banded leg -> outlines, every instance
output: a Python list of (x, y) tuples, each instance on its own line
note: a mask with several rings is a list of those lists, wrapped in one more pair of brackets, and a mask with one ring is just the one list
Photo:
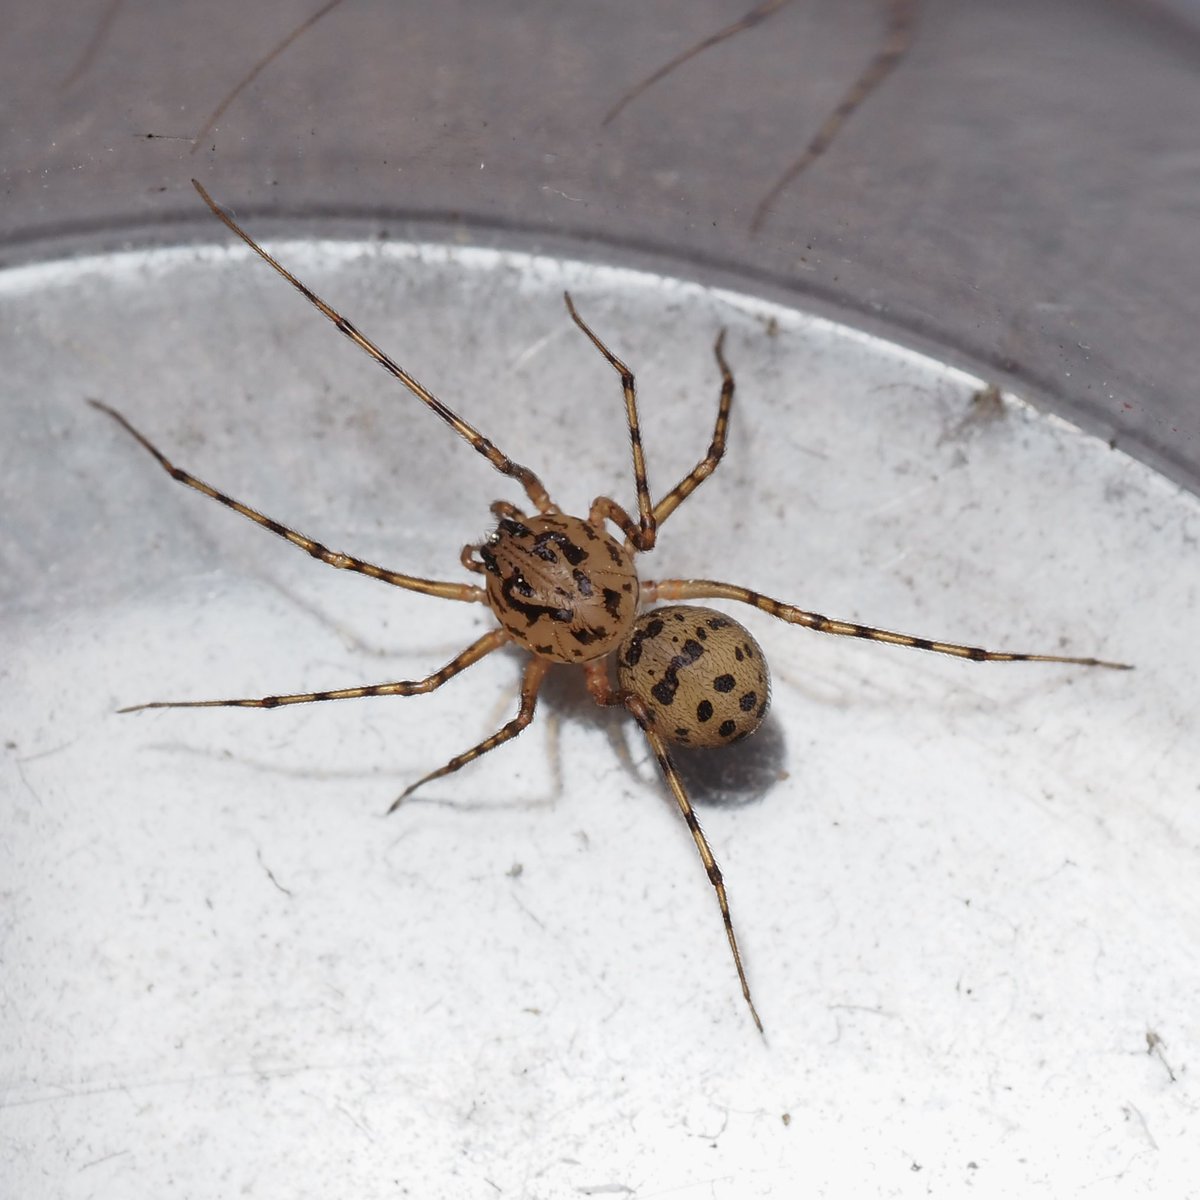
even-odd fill
[(823, 633), (860, 638), (895, 645), (914, 648), (976, 661), (1023, 661), (1068, 664), (1125, 670), (1132, 669), (1131, 665), (1085, 657), (991, 651), (976, 647), (937, 641), (830, 618), (792, 606), (737, 585), (708, 580), (673, 580), (642, 581), (642, 601), (719, 598), (746, 603), (782, 620)]
[(718, 411), (712, 439), (706, 455), (689, 474), (655, 505), (654, 511), (655, 521), (660, 526), (671, 513), (706, 479), (711, 475), (722, 458), (725, 451), (729, 420), (735, 388), (734, 379), (723, 353), (725, 330), (721, 329), (714, 346), (714, 353), (722, 375), (722, 383)]
[(580, 317), (569, 293), (563, 292), (568, 314), (620, 377), (624, 395), (638, 502), (639, 520), (636, 525), (619, 505), (606, 497), (597, 498), (592, 507), (592, 518), (599, 516), (612, 520), (621, 526), (631, 544), (639, 551), (646, 551), (654, 547), (656, 536), (656, 523), (655, 510), (651, 504), (638, 416), (634, 375), (623, 361), (616, 357)]
[(507, 642), (510, 636), (503, 629), (494, 629), (480, 638), (438, 671), (419, 681), (404, 681), (318, 692), (269, 696), (257, 698), (172, 702), (153, 702), (121, 708), (117, 712), (124, 713), (163, 708), (237, 707), (271, 709), (292, 704), (383, 696), (412, 696), (432, 692)]
[(586, 664), (587, 684), (590, 693), (597, 702), (606, 706), (620, 704), (633, 715), (644, 733), (696, 845), (710, 882), (716, 894), (727, 937), (744, 998), (760, 1033), (764, 1032), (763, 1025), (753, 1001), (734, 929), (722, 874), (690, 802), (678, 771), (665, 742), (653, 728), (652, 719), (643, 701), (634, 694), (612, 689), (603, 662)]
[(486, 594), (483, 588), (456, 582), (438, 581), (409, 576), (368, 563), (352, 556), (332, 551), (320, 543), (287, 527), (212, 487), (174, 464), (121, 414), (101, 401), (89, 397), (88, 404), (109, 416), (149, 452), (173, 479), (192, 488), (283, 538), (315, 558), (336, 568), (351, 570), (399, 587), (442, 598), (469, 602), (486, 603)]
[(493, 443), (455, 413), (365, 336), (350, 322), (327, 304), (258, 244), (225, 212), (219, 207), (200, 183), (193, 178), (194, 187), (213, 213), (232, 231), (335, 325), (337, 329), (387, 371), (463, 438), (499, 472), (516, 480), (521, 484), (533, 505), (541, 512), (554, 511), (554, 507), (542, 482), (532, 470), (508, 458)]
[(518, 715), (495, 733), (467, 751), (454, 757), (444, 766), (424, 776), (406, 788), (387, 810), (389, 814), (397, 809), (405, 799), (426, 783), (440, 777), (456, 772), (464, 766), (520, 734), (531, 722), (535, 713), (538, 691), (551, 664), (549, 660), (531, 656), (525, 667), (521, 690), (521, 697)]
[(907, 53), (911, 45), (916, 12), (916, 0), (887, 0), (889, 9), (888, 30), (884, 44), (825, 120), (800, 157), (788, 167), (758, 204), (750, 225), (750, 234), (756, 234), (761, 229), (772, 206), (781, 193), (805, 170), (828, 149), (846, 121), (881, 84)]

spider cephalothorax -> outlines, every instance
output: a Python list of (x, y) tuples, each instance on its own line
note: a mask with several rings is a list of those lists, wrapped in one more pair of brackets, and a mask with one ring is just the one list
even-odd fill
[(495, 532), (476, 551), (486, 577), (487, 600), (501, 625), (521, 646), (553, 662), (582, 663), (606, 656), (622, 642), (638, 611), (639, 584), (632, 552), (598, 524), (555, 512), (528, 517), (500, 501), (494, 506), (502, 515)]
[[(723, 353), (724, 331), (717, 337), (714, 352), (722, 380), (717, 416), (708, 453), (659, 501), (651, 502), (640, 435), (633, 373), (597, 338), (565, 296), (570, 316), (620, 376), (631, 443), (637, 499), (637, 521), (612, 498), (597, 497), (585, 519), (565, 515), (554, 505), (536, 473), (511, 459), (432, 394), (251, 239), (196, 183), (196, 188), (214, 213), (356, 344), (399, 381), (503, 474), (520, 483), (536, 513), (528, 516), (504, 500), (491, 506), (499, 525), (483, 544), (464, 547), (460, 561), (485, 579), (486, 586), (408, 576), (332, 550), (215, 489), (174, 464), (120, 414), (100, 401), (90, 400), (134, 437), (174, 479), (221, 503), (333, 567), (355, 571), (408, 590), (445, 599), (489, 605), (499, 623), (427, 678), (326, 691), (227, 700), (154, 702), (127, 709), (228, 706), (267, 709), (301, 703), (378, 696), (410, 696), (431, 692), (499, 647), (512, 642), (527, 650), (518, 714), (490, 736), (412, 784), (392, 806), (431, 779), (450, 774), (519, 734), (532, 721), (541, 684), (552, 664), (575, 664), (585, 671), (589, 692), (599, 704), (623, 706), (639, 723), (691, 833), (716, 895), (744, 998), (761, 1031), (733, 927), (722, 876), (692, 808), (667, 743), (717, 747), (749, 735), (763, 719), (769, 700), (769, 677), (763, 653), (750, 632), (728, 616), (708, 608), (674, 604), (639, 612), (639, 603), (715, 598), (747, 604), (786, 622), (830, 634), (862, 638), (980, 661), (1034, 661), (1113, 667), (1125, 665), (1089, 658), (1002, 652), (921, 638), (830, 618), (769, 598), (742, 586), (705, 579), (639, 580), (634, 555), (653, 549), (659, 527), (716, 467), (724, 454), (735, 383)], [(608, 659), (614, 658), (618, 682), (613, 687)], [(605, 527), (613, 525), (625, 536), (620, 542)]]

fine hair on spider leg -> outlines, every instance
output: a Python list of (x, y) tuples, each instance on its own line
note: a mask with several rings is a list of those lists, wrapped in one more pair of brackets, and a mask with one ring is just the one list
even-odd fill
[(819, 632), (860, 638), (978, 661), (1041, 662), (1125, 669), (1125, 664), (1092, 658), (998, 651), (917, 637), (819, 615), (736, 585), (704, 579), (639, 580), (634, 557), (654, 547), (661, 526), (717, 467), (724, 456), (735, 388), (721, 330), (712, 349), (721, 381), (716, 418), (707, 452), (658, 502), (652, 501), (641, 437), (634, 375), (581, 318), (570, 296), (563, 294), (569, 316), (618, 375), (624, 400), (637, 502), (637, 519), (613, 498), (598, 495), (583, 518), (561, 512), (534, 471), (518, 463), (440, 400), (263, 249), (193, 181), (212, 212), (355, 344), (395, 378), (497, 470), (521, 485), (534, 513), (499, 499), (490, 506), (496, 525), (483, 543), (464, 545), (459, 559), (484, 585), (411, 576), (332, 549), (214, 488), (172, 461), (124, 416), (99, 399), (88, 402), (120, 426), (176, 481), (210, 498), (329, 565), (431, 597), (487, 605), (498, 624), (425, 678), (327, 690), (219, 700), (152, 701), (119, 710), (207, 707), (277, 708), (296, 704), (371, 697), (423, 695), (436, 690), (505, 644), (527, 651), (517, 714), (494, 733), (411, 784), (392, 804), (389, 813), (423, 784), (455, 772), (517, 736), (534, 720), (540, 687), (555, 663), (583, 667), (590, 696), (600, 705), (622, 707), (637, 721), (682, 815), (715, 894), (741, 990), (757, 1029), (762, 1030), (736, 936), (723, 877), (692, 807), (669, 746), (726, 746), (756, 731), (771, 701), (767, 658), (751, 633), (730, 616), (706, 607), (675, 603), (646, 608), (654, 602), (714, 599), (744, 603), (781, 620)]

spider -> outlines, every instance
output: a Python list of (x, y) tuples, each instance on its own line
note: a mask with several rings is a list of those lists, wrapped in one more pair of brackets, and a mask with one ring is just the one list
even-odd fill
[(324, 563), (441, 599), (489, 605), (499, 624), (426, 678), (316, 692), (221, 700), (151, 702), (120, 709), (122, 713), (157, 708), (234, 707), (268, 709), (294, 704), (381, 696), (410, 696), (429, 693), (510, 642), (527, 651), (517, 715), (490, 736), (411, 784), (389, 808), (390, 813), (420, 786), (454, 772), (520, 734), (533, 720), (540, 686), (554, 663), (582, 666), (590, 694), (600, 706), (622, 706), (640, 726), (690, 832), (716, 896), (743, 997), (758, 1030), (762, 1030), (735, 934), (722, 874), (688, 798), (668, 745), (715, 747), (743, 739), (758, 728), (769, 706), (769, 672), (763, 652), (750, 632), (731, 617), (707, 607), (675, 604), (643, 608), (656, 602), (719, 599), (747, 604), (783, 621), (824, 633), (867, 639), (977, 661), (1033, 661), (1127, 669), (1127, 665), (1093, 658), (994, 651), (892, 632), (807, 611), (738, 585), (705, 579), (639, 579), (634, 555), (653, 549), (661, 526), (716, 468), (724, 455), (735, 384), (724, 353), (725, 331), (718, 333), (713, 351), (722, 381), (712, 443), (694, 468), (656, 502), (651, 499), (640, 432), (634, 375), (581, 318), (569, 294), (563, 295), (569, 315), (621, 379), (637, 497), (637, 518), (608, 496), (597, 497), (585, 517), (568, 516), (555, 505), (535, 472), (509, 458), (490, 440), (457, 415), (263, 249), (193, 180), (196, 190), (215, 215), (359, 347), (397, 379), (501, 473), (520, 483), (534, 512), (531, 516), (505, 500), (490, 505), (497, 524), (485, 541), (463, 547), (460, 562), (484, 584), (425, 579), (393, 571), (335, 551), (215, 489), (172, 462), (121, 414), (99, 400), (89, 400), (143, 446), (171, 477), (262, 526)]

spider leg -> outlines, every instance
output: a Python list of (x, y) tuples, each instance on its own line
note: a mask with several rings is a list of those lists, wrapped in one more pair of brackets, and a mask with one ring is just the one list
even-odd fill
[(486, 568), (481, 562), (476, 560), (474, 556), (481, 548), (483, 544), (468, 544), (463, 546), (460, 555), (460, 561), (465, 568), (477, 574), (486, 574)]
[(271, 709), (287, 705), (324, 701), (384, 696), (408, 696), (425, 694), (433, 691), (508, 641), (510, 636), (503, 629), (495, 629), (484, 635), (435, 673), (416, 681), (404, 681), (318, 692), (235, 699), (175, 702), (153, 702), (121, 708), (117, 711), (124, 713), (160, 708), (234, 707)]
[(1132, 669), (1131, 665), (1088, 657), (1076, 657), (986, 650), (982, 648), (932, 640), (831, 618), (790, 605), (737, 585), (709, 580), (672, 580), (642, 581), (642, 601), (718, 598), (747, 603), (779, 619), (823, 633), (861, 638), (895, 645), (915, 648), (976, 661), (1028, 661), (1094, 666), (1125, 670)]
[(825, 120), (800, 157), (788, 167), (758, 204), (750, 225), (750, 234), (756, 234), (761, 229), (772, 206), (784, 190), (805, 170), (828, 149), (844, 123), (885, 79), (907, 53), (912, 42), (917, 0), (888, 0), (889, 10), (888, 31), (885, 43)]
[(219, 207), (200, 183), (193, 178), (194, 187), (211, 210), (222, 222), (307, 299), (345, 335), (447, 423), (497, 470), (519, 482), (535, 507), (541, 512), (556, 511), (544, 486), (532, 470), (509, 459), (489, 440), (455, 413), (367, 338), (349, 321), (333, 309), (259, 245), (225, 212)]
[(634, 376), (626, 364), (616, 357), (580, 317), (569, 293), (563, 292), (568, 314), (620, 377), (624, 395), (638, 501), (639, 520), (636, 525), (620, 506), (606, 497), (597, 498), (592, 507), (591, 518), (603, 517), (612, 520), (621, 527), (632, 545), (639, 551), (646, 551), (654, 547), (656, 536), (656, 523), (655, 510), (651, 504), (639, 423)]
[(538, 692), (551, 664), (550, 660), (531, 656), (525, 667), (522, 683), (519, 711), (516, 717), (508, 722), (498, 731), (470, 749), (454, 757), (442, 767), (424, 776), (406, 788), (387, 810), (389, 814), (397, 809), (405, 799), (426, 783), (440, 777), (456, 772), (464, 766), (520, 734), (532, 721), (535, 711)]
[(438, 581), (409, 576), (368, 563), (352, 556), (332, 551), (320, 543), (287, 527), (210, 486), (174, 464), (143, 435), (119, 412), (98, 400), (89, 398), (89, 405), (108, 415), (146, 449), (172, 478), (215, 500), (243, 516), (290, 542), (315, 558), (337, 568), (351, 570), (402, 588), (447, 599), (471, 602), (486, 603), (485, 589), (456, 582)]
[(729, 419), (735, 388), (734, 379), (723, 353), (725, 330), (721, 329), (714, 346), (714, 353), (722, 375), (722, 383), (718, 411), (712, 439), (706, 455), (689, 474), (655, 505), (654, 514), (656, 523), (660, 526), (673, 511), (706, 479), (712, 474), (723, 456), (725, 451)]
[(588, 690), (598, 703), (607, 706), (620, 704), (633, 715), (644, 733), (696, 845), (710, 882), (716, 893), (728, 941), (744, 997), (759, 1032), (764, 1032), (763, 1025), (754, 1004), (735, 933), (722, 874), (689, 800), (681, 777), (664, 740), (654, 729), (651, 717), (643, 701), (632, 693), (611, 688), (603, 662), (594, 662), (586, 665)]

